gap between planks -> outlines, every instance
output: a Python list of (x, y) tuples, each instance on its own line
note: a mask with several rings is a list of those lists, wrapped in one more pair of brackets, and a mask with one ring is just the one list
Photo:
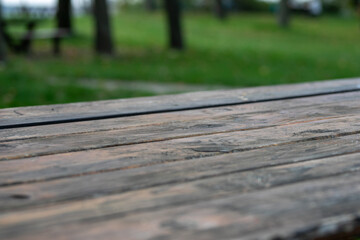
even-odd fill
[[(345, 168), (348, 170), (341, 170), (344, 171), (346, 173), (352, 172), (353, 174), (357, 174), (356, 172), (358, 169), (358, 165), (356, 165), (356, 160), (359, 158), (357, 156), (354, 163), (355, 165), (352, 165), (350, 164), (349, 168)], [(79, 235), (80, 233), (79, 237), (81, 235), (81, 229), (79, 231), (78, 229), (76, 230)], [(144, 213), (143, 212), (143, 216), (147, 216), (150, 214)], [(354, 176), (350, 176), (351, 180), (354, 179)], [(350, 181), (348, 181), (349, 184), (353, 183)], [(345, 197), (342, 198), (346, 200), (347, 200), (345, 195)], [(334, 175), (339, 174), (343, 174), (341, 173), (337, 173)], [(164, 212), (165, 211), (160, 209), (160, 211)], [(354, 207), (355, 206), (356, 206), (353, 202), (352, 201)], [(329, 135), (331, 139), (331, 136), (333, 136), (333, 135)], [(344, 177), (341, 177), (341, 179), (344, 179)], [(344, 186), (349, 186), (345, 184), (344, 184)], [(186, 233), (184, 233), (186, 237), (187, 236)], [(106, 224), (105, 222), (105, 225), (106, 226), (109, 226), (107, 225)], [(81, 226), (81, 223), (78, 224)], [(349, 175), (345, 175), (346, 177)], [(190, 235), (191, 237), (191, 233), (189, 233)], [(344, 156), (342, 157), (347, 157), (345, 156)], [(304, 165), (300, 166), (303, 167), (303, 166)], [(158, 190), (161, 191), (161, 189)], [(84, 233), (82, 234), (87, 234), (85, 233)], [(118, 217), (117, 215), (116, 218)], [(136, 215), (135, 218), (136, 220)], [(341, 160), (340, 162), (342, 162)], [(348, 163), (347, 161), (346, 163)], [(333, 170), (335, 170), (334, 168)], [(357, 186), (356, 184), (355, 186)], [(109, 195), (108, 197), (110, 197)], [(329, 209), (331, 209), (330, 207)], [(161, 224), (160, 226), (162, 226)], [(83, 230), (85, 230), (84, 228)], [(141, 217), (140, 218), (141, 220)], [(101, 229), (101, 226), (100, 227)]]
[[(186, 210), (185, 214), (192, 215), (193, 211), (198, 212), (198, 207), (207, 211), (214, 203), (225, 202), (225, 206), (240, 203), (247, 205), (247, 207), (229, 208), (230, 211), (241, 212), (248, 214), (255, 214), (251, 212), (260, 203), (265, 207), (270, 202), (275, 208), (284, 208), (284, 206), (271, 199), (266, 201), (264, 195), (267, 199), (272, 196), (280, 199), (295, 189), (302, 195), (293, 194), (291, 201), (299, 202), (307, 207), (312, 206), (316, 209), (314, 204), (304, 204), (299, 199), (305, 199), (304, 194), (309, 198), (317, 196), (316, 185), (323, 185), (323, 188), (333, 192), (332, 196), (334, 199), (319, 195), (333, 205), (335, 198), (339, 205), (344, 204), (339, 198), (346, 199), (347, 195), (338, 193), (344, 192), (344, 188), (349, 189), (347, 194), (360, 192), (355, 190), (360, 184), (352, 184), (353, 190), (349, 185), (354, 182), (359, 182), (360, 178), (358, 173), (349, 174), (329, 172), (329, 163), (341, 168), (349, 164), (347, 159), (355, 163), (358, 156), (344, 156), (335, 158), (310, 161), (305, 163), (288, 164), (280, 167), (271, 167), (260, 171), (256, 171), (239, 174), (233, 174), (227, 177), (217, 177), (207, 181), (199, 180), (189, 183), (180, 183), (165, 188), (159, 187), (111, 196), (103, 197), (37, 209), (13, 212), (0, 215), (0, 235), (14, 240), (19, 237), (32, 235), (42, 229), (57, 230), (59, 223), (62, 228), (74, 224), (83, 231), (90, 226), (99, 224), (99, 230), (108, 223), (125, 223), (127, 219), (135, 218), (141, 225), (145, 224), (143, 216), (155, 215), (151, 219), (161, 225), (157, 216), (163, 216), (159, 219), (167, 218), (178, 222), (181, 215), (181, 210)], [(266, 177), (261, 182), (253, 181), (262, 176)], [(292, 208), (285, 204), (285, 208), (291, 213)], [(309, 172), (303, 170), (309, 168), (316, 171)], [(299, 213), (299, 209), (295, 207), (295, 216)], [(360, 202), (353, 200), (352, 207)], [(331, 186), (340, 181), (340, 186)], [(301, 189), (305, 187), (309, 189), (299, 191), (299, 185)], [(270, 176), (278, 176), (283, 175), (280, 179)], [(282, 195), (271, 193), (280, 191)], [(285, 209), (278, 209), (279, 215), (284, 214), (279, 211)], [(234, 220), (231, 215), (225, 217)], [(249, 196), (252, 201), (245, 201)], [(347, 211), (347, 215), (355, 213)], [(309, 222), (312, 224), (320, 219)], [(300, 213), (302, 217), (307, 216)], [(257, 195), (264, 196), (259, 198)], [(111, 224), (112, 228), (116, 225)], [(322, 201), (317, 200), (320, 204)]]
[[(4, 129), (53, 124), (59, 124), (67, 122), (72, 122), (96, 120), (108, 118), (113, 118), (133, 116), (185, 110), (217, 107), (269, 101), (285, 99), (290, 99), (339, 93), (359, 91), (360, 87), (360, 79), (347, 79), (349, 80), (328, 81), (268, 87), (263, 87), (235, 90), (193, 93), (187, 94), (146, 98), (141, 98), (130, 100), (107, 101), (97, 102), (57, 105), (38, 107), (29, 107), (0, 110), (3, 116), (0, 120), (0, 129)], [(33, 112), (39, 112), (39, 116), (32, 116)], [(94, 112), (94, 108), (99, 108), (103, 108)], [(69, 114), (65, 112), (69, 111), (63, 109), (70, 108)], [(14, 116), (14, 111), (18, 112)], [(61, 114), (62, 110), (66, 114)]]
[[(6, 187), (0, 189), (0, 211), (12, 211), (44, 206), (51, 204), (73, 201), (82, 200), (105, 195), (113, 195), (125, 193), (158, 186), (165, 186), (178, 183), (195, 181), (201, 179), (209, 179), (234, 173), (251, 172), (256, 170), (263, 171), (270, 167), (279, 166), (284, 164), (288, 165), (295, 162), (303, 162), (295, 164), (305, 165), (310, 161), (317, 157), (319, 161), (325, 163), (323, 167), (332, 173), (326, 174), (331, 175), (357, 171), (359, 167), (358, 160), (358, 154), (350, 154), (350, 152), (343, 156), (335, 157), (335, 159), (354, 159), (351, 161), (339, 161), (339, 165), (334, 166), (327, 164), (326, 158), (333, 157), (341, 154), (345, 154), (342, 144), (347, 142), (353, 144), (348, 148), (357, 153), (360, 149), (354, 150), (353, 148), (357, 146), (358, 139), (351, 137), (345, 137), (343, 142), (338, 139), (320, 142), (315, 150), (313, 144), (304, 143), (300, 149), (294, 149), (287, 146), (278, 146), (267, 149), (263, 149), (246, 152), (240, 155), (234, 154), (227, 156), (218, 156), (206, 159), (204, 158), (193, 162), (175, 163), (149, 167), (144, 170), (138, 169), (132, 169), (118, 173), (112, 173), (82, 176), (75, 178)], [(15, 195), (30, 196), (23, 199), (11, 198)], [(318, 171), (312, 178), (321, 176)], [(317, 166), (315, 170), (320, 169)]]
[[(158, 124), (151, 125), (126, 127), (119, 130), (110, 130), (106, 132), (90, 132), (77, 134), (48, 136), (34, 139), (14, 140), (0, 144), (0, 160), (22, 159), (21, 158), (89, 150), (137, 144), (143, 144), (152, 142), (167, 141), (174, 139), (186, 138), (241, 131), (247, 131), (272, 127), (309, 122), (323, 121), (328, 119), (337, 118), (359, 114), (360, 109), (359, 100), (360, 94), (346, 96), (347, 101), (341, 102), (336, 98), (329, 100), (332, 103), (316, 105), (309, 105), (296, 108), (291, 108), (295, 103), (290, 104), (288, 109), (279, 110), (276, 106), (274, 111), (269, 105), (259, 106), (260, 111), (244, 112), (240, 109), (235, 109), (226, 115), (221, 108), (219, 115), (209, 116), (212, 112), (205, 114), (201, 112), (197, 114), (202, 118), (196, 119), (190, 113), (190, 119), (186, 118), (179, 120), (170, 117), (169, 121)], [(270, 107), (267, 112), (263, 113), (264, 107)], [(34, 129), (40, 132), (44, 129)], [(327, 99), (320, 98), (318, 101)], [(348, 106), (352, 103), (351, 107)]]
[(291, 144), (294, 146), (301, 142), (312, 141), (349, 135), (354, 135), (359, 133), (358, 127), (359, 117), (349, 117), (343, 118), (320, 121), (315, 124), (311, 123), (303, 123), (295, 126), (291, 125), (269, 128), (268, 127), (266, 136), (261, 129), (248, 132), (243, 132), (240, 136), (238, 133), (216, 134), (211, 138), (207, 136), (180, 139), (164, 142), (156, 142), (144, 144), (103, 149), (98, 149), (89, 151), (66, 153), (51, 155), (41, 156), (13, 161), (4, 161), (0, 162), (0, 185), (10, 185), (25, 181), (37, 181), (49, 178), (51, 179), (68, 176), (76, 176), (97, 173), (108, 172), (112, 169), (122, 170), (177, 161), (181, 161), (231, 153), (236, 152), (241, 152), (273, 146)]
[[(101, 174), (118, 171), (140, 168), (153, 166), (161, 164), (166, 164), (178, 162), (180, 163), (186, 161), (207, 158), (222, 155), (226, 156), (226, 154), (241, 153), (246, 151), (250, 151), (277, 146), (281, 146), (294, 145), (300, 143), (314, 141), (325, 140), (331, 138), (335, 138), (360, 134), (360, 131), (356, 132), (343, 133), (336, 135), (318, 137), (307, 139), (303, 139), (298, 141), (275, 144), (263, 146), (231, 151), (225, 153), (211, 154), (198, 156), (194, 156), (157, 162), (138, 164), (134, 164), (129, 166), (125, 166), (116, 168), (105, 168), (94, 171), (82, 172), (72, 174), (56, 176), (52, 176), (44, 178), (35, 177), (35, 174), (32, 175), (34, 179), (26, 180), (16, 180), (8, 181), (14, 176), (9, 176), (10, 174), (13, 175), (11, 172), (7, 174), (9, 174), (6, 182), (3, 182), (4, 176), (5, 175), (0, 173), (0, 188), (3, 187), (13, 186), (23, 184), (37, 183), (41, 182), (52, 181), (61, 179), (79, 177), (89, 175), (97, 174)], [(335, 156), (356, 153), (360, 151), (360, 150), (356, 150), (344, 151), (340, 153), (333, 155)], [(3, 168), (6, 168), (7, 166), (2, 165)], [(57, 166), (57, 168), (61, 169), (61, 166)], [(31, 168), (26, 170), (31, 172)]]
[[(229, 115), (266, 114), (277, 111), (288, 111), (294, 115), (291, 110), (294, 108), (299, 108), (299, 111), (307, 107), (323, 107), (329, 105), (337, 106), (337, 102), (343, 102), (356, 103), (360, 97), (360, 93), (346, 93), (348, 94), (331, 95), (316, 97), (304, 98), (282, 101), (269, 102), (263, 103), (247, 104), (239, 106), (223, 107), (198, 110), (193, 110), (152, 115), (102, 120), (86, 122), (79, 122), (56, 125), (33, 127), (10, 129), (5, 129), (0, 132), (1, 142), (5, 142), (13, 140), (18, 140), (35, 139), (43, 137), (52, 137), (60, 135), (64, 136), (69, 135), (109, 131), (140, 127), (148, 127), (165, 124), (171, 122), (187, 122), (195, 120), (206, 120), (207, 118), (222, 117)], [(339, 108), (332, 110), (339, 113)]]

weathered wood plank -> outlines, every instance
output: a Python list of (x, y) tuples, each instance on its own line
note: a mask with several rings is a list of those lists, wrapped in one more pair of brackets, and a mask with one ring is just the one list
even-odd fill
[[(312, 122), (305, 122), (293, 125), (292, 124), (276, 127), (268, 127), (265, 134), (263, 129), (241, 132), (234, 132), (214, 134), (209, 137), (208, 135), (181, 139), (177, 139), (161, 142), (153, 142), (135, 145), (128, 145), (103, 149), (98, 149), (71, 153), (57, 154), (17, 160), (0, 162), (0, 185), (4, 185), (15, 184), (23, 182), (62, 178), (79, 175), (90, 174), (135, 168), (177, 161), (181, 161), (231, 153), (232, 152), (242, 152), (253, 149), (263, 148), (276, 145), (295, 144), (303, 142), (349, 135), (358, 133), (360, 124), (359, 121), (360, 116), (353, 116), (341, 118), (328, 119)], [(346, 150), (357, 149), (356, 142), (358, 137), (354, 137), (355, 145), (351, 142), (347, 143)]]
[[(0, 217), (0, 236), (10, 239), (46, 239), (50, 237), (56, 239), (218, 239), (280, 239), (312, 239), (316, 237), (329, 235), (341, 230), (351, 231), (353, 227), (359, 227), (360, 207), (360, 173), (354, 173), (316, 180), (299, 182), (265, 190), (264, 188), (282, 185), (290, 182), (292, 177), (303, 179), (313, 177), (336, 174), (336, 167), (342, 168), (351, 161), (359, 168), (357, 162), (358, 154), (346, 159), (338, 158), (304, 163), (266, 169), (256, 172), (234, 174), (228, 178), (220, 177), (212, 179), (208, 182), (201, 181), (163, 188), (150, 189), (137, 192), (137, 197), (127, 194), (114, 196), (110, 198), (101, 198), (65, 205), (25, 212), (5, 214)], [(128, 214), (128, 207), (140, 210)], [(185, 202), (189, 200), (191, 204), (176, 206), (180, 202)], [(151, 206), (149, 211), (140, 211)], [(335, 168), (331, 168), (328, 164), (335, 164)], [(166, 206), (158, 208), (159, 203)], [(262, 190), (253, 192), (256, 188)]]
[[(74, 199), (90, 198), (95, 196), (111, 194), (163, 184), (213, 176), (255, 167), (264, 167), (284, 161), (293, 161), (288, 158), (283, 159), (281, 154), (278, 159), (273, 159), (276, 154), (273, 149), (256, 152), (251, 151), (244, 155), (244, 150), (254, 149), (256, 146), (260, 149), (271, 146), (283, 145), (284, 149), (279, 153), (291, 152), (292, 148), (300, 150), (295, 144), (308, 141), (317, 145), (317, 140), (333, 138), (343, 135), (353, 134), (352, 130), (358, 130), (358, 119), (341, 119), (336, 121), (313, 124), (305, 123), (302, 127), (289, 125), (282, 128), (275, 128), (271, 131), (267, 130), (268, 135), (264, 136), (262, 132), (246, 134), (232, 136), (220, 135), (210, 139), (206, 136), (194, 138), (190, 144), (186, 142), (187, 147), (197, 152), (206, 153), (210, 150), (213, 156), (222, 152), (222, 155), (206, 158), (201, 158), (191, 161), (182, 161), (174, 165), (166, 164), (160, 164), (170, 161), (166, 154), (157, 158), (155, 153), (147, 159), (147, 153), (140, 151), (137, 159), (130, 157), (126, 159), (124, 166), (122, 159), (115, 155), (109, 155), (113, 162), (105, 161), (106, 155), (87, 152), (81, 159), (84, 163), (77, 163), (78, 159), (74, 158), (74, 153), (66, 155), (57, 156), (59, 161), (49, 168), (45, 167), (40, 176), (37, 166), (44, 167), (35, 161), (31, 162), (23, 168), (24, 175), (19, 172), (12, 173), (13, 177), (5, 173), (3, 180), (14, 182), (27, 179), (38, 180), (42, 178), (52, 178), (56, 176), (70, 177), (69, 172), (73, 177), (46, 182), (42, 182), (0, 188), (0, 211), (7, 211), (55, 202), (68, 201)], [(358, 151), (358, 134), (346, 144), (349, 148), (335, 144), (333, 153), (325, 146), (327, 154), (335, 154)], [(304, 153), (305, 158), (310, 159), (318, 154), (323, 154), (324, 147), (319, 147), (319, 152), (316, 151), (316, 146), (310, 144), (310, 150)], [(88, 164), (89, 159), (102, 159), (96, 164)], [(169, 144), (178, 147), (182, 139)], [(76, 161), (71, 164), (66, 163), (66, 157)], [(27, 167), (31, 165), (36, 166), (27, 172)], [(175, 154), (174, 159), (184, 158)], [(239, 154), (224, 154), (235, 151)], [(139, 162), (143, 164), (144, 168), (139, 168)], [(46, 156), (45, 161), (52, 159)], [(17, 198), (19, 194), (25, 198)], [(163, 169), (162, 165), (169, 170)], [(103, 169), (110, 166), (108, 170)], [(156, 169), (153, 173), (151, 169)], [(251, 155), (256, 153), (260, 155)]]
[[(58, 239), (198, 239), (265, 239), (274, 238), (275, 234), (292, 239), (308, 239), (329, 234), (329, 228), (338, 231), (344, 224), (359, 228), (360, 206), (360, 162), (360, 108), (358, 87), (339, 93), (322, 96), (291, 99), (257, 103), (175, 112), (180, 109), (167, 109), (162, 113), (112, 119), (22, 128), (5, 129), (0, 132), (0, 222), (0, 239), (46, 239), (50, 237)], [(260, 88), (263, 95), (266, 89), (275, 96), (274, 88)], [(32, 115), (33, 120), (47, 112), (39, 111), (40, 115)], [(71, 113), (71, 109), (59, 115)], [(238, 102), (223, 105), (242, 104)], [(67, 125), (71, 127), (62, 131)]]
[[(232, 132), (242, 131), (245, 136), (249, 130), (270, 128), (269, 127), (281, 126), (306, 122), (315, 122), (326, 119), (337, 118), (348, 115), (360, 114), (360, 108), (359, 93), (351, 95), (348, 100), (339, 102), (337, 98), (333, 98), (334, 103), (322, 104), (314, 104), (300, 107), (292, 104), (280, 111), (276, 106), (274, 112), (268, 104), (268, 111), (263, 111), (262, 106), (260, 111), (245, 113), (237, 112), (238, 109), (230, 109), (228, 111), (221, 109), (219, 114), (213, 113), (211, 118), (207, 113), (201, 117), (176, 120), (171, 117), (167, 122), (151, 125), (142, 125), (131, 127), (127, 127), (115, 130), (91, 132), (50, 136), (33, 139), (34, 138), (19, 140), (5, 141), (0, 143), (0, 160), (18, 159), (28, 157), (79, 151), (109, 147), (137, 144), (169, 140), (179, 138), (187, 138), (196, 136)], [(320, 102), (324, 97), (312, 99)], [(37, 127), (40, 133), (42, 127)], [(283, 104), (283, 101), (277, 104)]]
[[(0, 142), (6, 142), (11, 140), (15, 140), (45, 137), (52, 137), (62, 135), (79, 134), (93, 132), (100, 132), (145, 126), (149, 127), (166, 123), (187, 122), (197, 120), (203, 120), (216, 118), (230, 115), (257, 114), (261, 116), (274, 112), (280, 112), (284, 115), (287, 114), (289, 119), (295, 119), (298, 113), (304, 111), (312, 113), (313, 117), (322, 115), (315, 113), (318, 111), (325, 105), (333, 107), (329, 113), (330, 115), (337, 114), (344, 114), (354, 108), (353, 103), (359, 102), (360, 98), (360, 92), (352, 92), (354, 93), (333, 94), (322, 96), (301, 98), (275, 101), (258, 103), (204, 109), (153, 114), (138, 116), (90, 121), (69, 123), (18, 128), (8, 129), (4, 129), (0, 131)], [(315, 104), (317, 109), (312, 109)], [(343, 105), (349, 105), (343, 109)], [(341, 106), (337, 106), (340, 101)], [(298, 112), (294, 109), (299, 108)], [(312, 108), (305, 108), (310, 106)], [(304, 113), (299, 114), (304, 115)]]
[(132, 115), (137, 115), (158, 112), (162, 112), (211, 107), (260, 101), (265, 101), (277, 99), (323, 94), (334, 92), (353, 91), (358, 91), (360, 88), (360, 79), (343, 80), (309, 83), (268, 87), (262, 87), (237, 90), (220, 91), (192, 93), (168, 96), (163, 96), (148, 98), (127, 99), (119, 100), (56, 105), (16, 108), (4, 109), (0, 110), (0, 129), (16, 127), (64, 122), (82, 121), (92, 119), (100, 119)]

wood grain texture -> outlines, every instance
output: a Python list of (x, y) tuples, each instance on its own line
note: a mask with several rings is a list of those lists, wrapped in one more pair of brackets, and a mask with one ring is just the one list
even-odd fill
[[(345, 142), (338, 141), (341, 139), (332, 139), (320, 142), (316, 148), (307, 143), (296, 150), (291, 151), (288, 146), (268, 148), (266, 152), (259, 150), (243, 155), (234, 155), (226, 159), (214, 158), (204, 161), (169, 164), (148, 168), (142, 171), (131, 170), (120, 175), (118, 181), (123, 187), (125, 193), (57, 206), (36, 210), (32, 209), (24, 212), (18, 212), (18, 207), (15, 213), (0, 215), (0, 229), (18, 228), (25, 224), (33, 229), (36, 221), (39, 226), (64, 222), (109, 215), (122, 215), (149, 209), (187, 204), (232, 195), (236, 193), (245, 193), (300, 181), (308, 181), (318, 178), (346, 173), (354, 173), (360, 169), (360, 153), (343, 155), (340, 149), (333, 153), (334, 157), (324, 157), (332, 152), (327, 150), (355, 140), (351, 137), (342, 138)], [(97, 177), (99, 184), (94, 183), (100, 192), (102, 189), (101, 184), (106, 183)], [(160, 185), (162, 186), (147, 188), (140, 190), (132, 190), (142, 186)], [(75, 189), (81, 196), (85, 193), (84, 189)], [(18, 190), (17, 196), (29, 194)], [(51, 195), (48, 191), (42, 196)], [(17, 199), (24, 202), (28, 199)], [(266, 159), (262, 156), (272, 156)], [(51, 184), (56, 189), (57, 184)], [(109, 184), (116, 181), (105, 182)]]
[[(36, 181), (69, 177), (73, 176), (106, 172), (117, 171), (135, 168), (144, 167), (177, 161), (196, 160), (201, 158), (238, 152), (240, 153), (245, 151), (279, 145), (293, 145), (288, 148), (296, 147), (298, 143), (310, 141), (314, 144), (318, 140), (358, 134), (360, 124), (359, 122), (360, 116), (346, 117), (322, 120), (267, 128), (264, 135), (264, 129), (256, 129), (258, 130), (223, 133), (187, 138), (175, 139), (162, 142), (155, 142), (84, 151), (74, 152), (7, 161), (0, 162), (0, 185), (9, 185), (24, 182)], [(344, 147), (344, 151), (357, 150), (358, 139), (356, 135), (347, 145), (350, 148)]]
[[(71, 178), (67, 177), (62, 179), (4, 187), (0, 189), (0, 211), (9, 211), (54, 203), (94, 197), (113, 194), (160, 185), (185, 181), (201, 178), (209, 178), (221, 174), (226, 174), (236, 171), (261, 167), (292, 161), (290, 157), (282, 158), (281, 154), (288, 152), (293, 148), (300, 149), (295, 145), (301, 142), (313, 142), (322, 139), (331, 139), (338, 136), (321, 131), (320, 124), (313, 128), (309, 126), (303, 126), (304, 131), (296, 125), (296, 131), (306, 135), (308, 140), (304, 141), (303, 136), (298, 136), (287, 129), (277, 129), (266, 139), (261, 133), (263, 143), (259, 142), (259, 136), (247, 135), (243, 139), (220, 136), (216, 139), (195, 139), (194, 142), (208, 141), (203, 146), (194, 147), (195, 151), (221, 151), (225, 149), (230, 152), (239, 147), (239, 144), (244, 145), (244, 140), (248, 141), (249, 147), (259, 144), (261, 150), (266, 146), (284, 145), (283, 151), (279, 151), (280, 155), (277, 159), (276, 149), (269, 152), (259, 151), (258, 155), (252, 151), (244, 155), (244, 149), (232, 154), (223, 154), (216, 156), (172, 163), (163, 164), (169, 159), (165, 158), (154, 158), (153, 161), (159, 163), (155, 165), (149, 164), (151, 159), (146, 159), (144, 167), (140, 167), (132, 165), (112, 171), (97, 171), (84, 173), (84, 166), (77, 168), (72, 166), (54, 165), (52, 170), (45, 176), (46, 170), (40, 175), (30, 171), (28, 177), (34, 178), (39, 177), (51, 177), (58, 174), (64, 174), (64, 171), (79, 171)], [(358, 138), (349, 137), (349, 147), (348, 152), (358, 152)], [(326, 129), (348, 125), (356, 124), (356, 122), (342, 124), (338, 122), (324, 124)], [(319, 145), (319, 153), (314, 150), (309, 150), (304, 159), (313, 158), (317, 154), (321, 155), (322, 149)], [(290, 145), (287, 136), (290, 134), (301, 140)], [(339, 145), (333, 153), (335, 155), (344, 150), (342, 145)], [(101, 155), (89, 154), (89, 157), (84, 157), (85, 162), (91, 155), (95, 158), (104, 159)], [(281, 132), (286, 134), (281, 144), (278, 136)], [(263, 157), (266, 152), (272, 161)], [(142, 152), (139, 157), (142, 162), (142, 157), (147, 154)], [(134, 164), (134, 159), (130, 158), (129, 164)], [(21, 174), (16, 174), (14, 178), (21, 178)], [(113, 164), (121, 164), (121, 160)], [(103, 167), (100, 161), (98, 166)], [(317, 148), (312, 145), (310, 149)]]
[[(284, 116), (288, 115), (288, 120), (295, 120), (298, 114), (304, 115), (303, 110), (316, 117), (325, 116), (315, 111), (325, 111), (320, 108), (327, 106), (334, 106), (326, 113), (333, 114), (343, 114), (356, 107), (351, 104), (359, 102), (360, 92), (352, 92), (354, 93), (333, 94), (322, 96), (301, 98), (248, 104), (223, 107), (210, 108), (194, 110), (171, 112), (119, 118), (80, 122), (18, 128), (4, 129), (0, 131), (0, 143), (14, 140), (35, 139), (41, 137), (51, 137), (63, 135), (68, 135), (95, 132), (101, 132), (131, 128), (168, 124), (170, 123), (196, 121), (202, 120), (205, 121), (209, 119), (223, 117), (228, 115), (245, 116), (249, 114), (254, 115), (256, 114), (260, 117), (267, 118), (267, 114), (276, 112)], [(295, 110), (299, 107), (299, 111)], [(342, 107), (348, 105), (344, 108)]]
[[(295, 183), (255, 192), (239, 193), (246, 190), (245, 184), (258, 185), (245, 176), (234, 182), (239, 184), (238, 189), (235, 185), (232, 195), (184, 205), (161, 208), (155, 208), (150, 211), (142, 211), (129, 214), (116, 214), (119, 209), (125, 209), (122, 202), (131, 203), (127, 198), (123, 199), (119, 198), (115, 201), (103, 202), (99, 199), (82, 204), (54, 207), (47, 211), (35, 210), (33, 214), (27, 212), (1, 219), (0, 235), (9, 239), (46, 239), (50, 237), (56, 239), (260, 239), (310, 239), (333, 234), (339, 231), (350, 231), (355, 227), (359, 227), (360, 207), (360, 174), (348, 174), (322, 179)], [(214, 185), (205, 182), (190, 191), (196, 192), (199, 188), (203, 192), (214, 190)], [(170, 188), (174, 193), (179, 195), (183, 192), (186, 197), (189, 185), (182, 188)], [(169, 189), (159, 190), (159, 194), (170, 198)], [(86, 218), (79, 221), (71, 222), (71, 216), (76, 220), (80, 217)], [(282, 167), (277, 169), (283, 174), (286, 170)], [(103, 212), (108, 212), (109, 216), (101, 216)], [(240, 181), (248, 179), (243, 185)], [(90, 214), (94, 218), (86, 219)], [(297, 169), (307, 166), (302, 164)], [(99, 208), (91, 206), (95, 203)], [(138, 197), (146, 197), (146, 194)]]
[[(254, 239), (265, 240), (286, 239), (299, 240), (343, 236), (360, 230), (360, 104), (359, 79), (307, 84), (259, 88), (161, 97), (114, 101), (0, 110), (0, 121), (11, 121), (16, 115), (21, 115), (14, 124), (34, 124), (34, 126), (9, 128), (0, 130), (0, 239), (149, 239), (153, 240), (174, 239)], [(107, 114), (106, 111), (120, 113), (117, 118), (82, 121), (85, 114)], [(55, 119), (66, 119), (72, 115), (75, 122), (46, 125)], [(157, 113), (146, 113), (145, 107), (162, 111)]]
[[(269, 109), (265, 111), (263, 106), (258, 111), (254, 105), (251, 112), (241, 112), (245, 109), (238, 107), (229, 108), (225, 110), (222, 108), (214, 110), (219, 112), (216, 114), (213, 110), (206, 114), (194, 112), (200, 116), (194, 117), (189, 114), (188, 118), (183, 117), (178, 120), (172, 116), (162, 116), (163, 122), (159, 123), (140, 125), (131, 127), (126, 125), (115, 130), (88, 132), (72, 134), (57, 135), (18, 140), (4, 141), (0, 143), (0, 160), (18, 159), (26, 157), (38, 156), (95, 149), (110, 147), (139, 144), (205, 135), (227, 133), (239, 134), (235, 132), (242, 132), (243, 135), (247, 135), (249, 131), (257, 130), (261, 132), (267, 128), (272, 127), (301, 124), (305, 122), (317, 122), (333, 118), (338, 118), (346, 116), (354, 116), (355, 120), (360, 112), (360, 93), (351, 93), (349, 98), (341, 95), (332, 99), (327, 103), (320, 104), (323, 99), (326, 103), (326, 97), (320, 97), (307, 99), (309, 105), (301, 106), (301, 101), (292, 100), (294, 101), (287, 106), (283, 101), (272, 103), (273, 107), (267, 104), (261, 104)], [(37, 127), (39, 133), (42, 127)], [(278, 108), (283, 105), (285, 105), (283, 109)], [(144, 119), (143, 115), (138, 118)]]
[(250, 88), (246, 89), (222, 91), (202, 92), (175, 95), (144, 98), (128, 99), (105, 101), (43, 106), (16, 108), (4, 109), (0, 110), (0, 128), (19, 127), (23, 125), (31, 125), (55, 123), (59, 121), (79, 121), (91, 118), (117, 117), (127, 115), (134, 115), (145, 114), (153, 112), (162, 112), (198, 108), (205, 108), (213, 106), (247, 103), (247, 102), (266, 101), (275, 99), (299, 97), (304, 96), (346, 91), (356, 91), (360, 89), (360, 79), (343, 80), (308, 83), (267, 87)]

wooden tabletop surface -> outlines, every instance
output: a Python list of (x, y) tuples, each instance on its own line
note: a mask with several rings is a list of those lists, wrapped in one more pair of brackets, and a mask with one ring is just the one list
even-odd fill
[(66, 240), (131, 239), (149, 239), (153, 240), (176, 239), (196, 240), (201, 239), (340, 239), (360, 233), (360, 78), (302, 84), (192, 93), (155, 97), (5, 109), (0, 109), (0, 239)]

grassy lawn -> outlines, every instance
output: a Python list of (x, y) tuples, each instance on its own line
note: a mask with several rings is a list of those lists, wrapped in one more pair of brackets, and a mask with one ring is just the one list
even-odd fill
[[(113, 26), (116, 43), (117, 54), (114, 58), (93, 56), (92, 47), (92, 19), (83, 17), (76, 19), (75, 26), (78, 36), (63, 42), (63, 56), (58, 58), (52, 57), (50, 52), (51, 46), (49, 42), (36, 42), (33, 55), (27, 57), (10, 55), (8, 66), (0, 68), (0, 108), (7, 107), (118, 98), (151, 95), (146, 89), (138, 91), (122, 89), (110, 90), (102, 87), (102, 79), (159, 82), (173, 82), (191, 84), (222, 85), (238, 87), (300, 82), (360, 76), (360, 27), (357, 19), (341, 19), (333, 17), (310, 18), (303, 16), (296, 16), (293, 20), (291, 30), (282, 30), (276, 26), (274, 16), (262, 14), (249, 15), (245, 14), (234, 15), (224, 22), (219, 21), (209, 14), (185, 14), (185, 29), (187, 50), (183, 52), (169, 51), (166, 47), (166, 28), (162, 14), (151, 14), (143, 12), (124, 12), (113, 18)], [(84, 79), (99, 79), (99, 89), (88, 87), (78, 82)]]

